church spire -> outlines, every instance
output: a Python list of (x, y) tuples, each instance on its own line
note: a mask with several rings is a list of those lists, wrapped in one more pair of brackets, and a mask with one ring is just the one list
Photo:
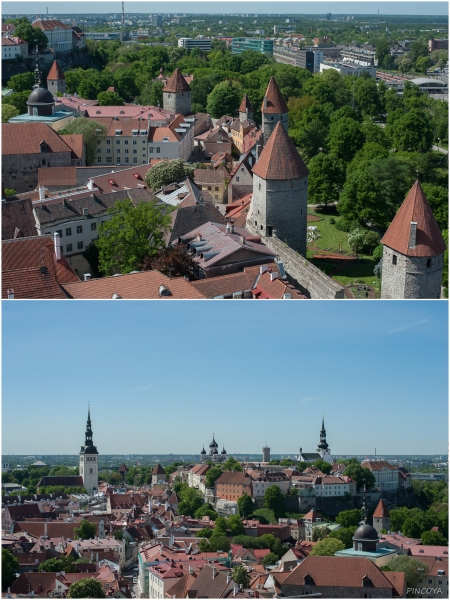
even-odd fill
[(93, 443), (92, 439), (93, 433), (91, 427), (90, 410), (90, 406), (88, 403), (88, 415), (86, 428), (85, 437), (85, 446), (93, 446)]
[(39, 55), (38, 46), (36, 46), (36, 64), (34, 74), (35, 72), (35, 83), (34, 87), (37, 88), (41, 87), (41, 74), (39, 68)]
[(322, 417), (322, 428), (320, 432), (320, 442), (318, 446), (319, 449), (323, 449), (324, 450), (328, 449), (328, 445), (326, 441), (326, 432), (324, 424), (324, 417)]

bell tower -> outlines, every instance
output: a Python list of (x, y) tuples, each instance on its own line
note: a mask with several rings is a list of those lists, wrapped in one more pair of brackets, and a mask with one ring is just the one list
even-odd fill
[(331, 464), (333, 463), (328, 444), (327, 445), (326, 438), (326, 431), (324, 425), (324, 416), (322, 419), (322, 428), (320, 432), (320, 441), (317, 450), (318, 454), (321, 456), (322, 460)]
[(79, 468), (80, 475), (83, 479), (83, 484), (89, 494), (97, 492), (98, 488), (98, 453), (97, 449), (93, 444), (93, 434), (91, 426), (90, 412), (90, 408), (88, 405), (88, 415), (85, 436), (85, 445), (81, 446)]

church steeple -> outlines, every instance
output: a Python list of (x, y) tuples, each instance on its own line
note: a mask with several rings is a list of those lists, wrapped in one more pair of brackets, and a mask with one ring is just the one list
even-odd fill
[(93, 442), (92, 438), (93, 434), (91, 427), (90, 411), (90, 407), (88, 404), (88, 414), (86, 430), (85, 435), (85, 446), (92, 446)]
[(328, 445), (326, 441), (326, 432), (324, 424), (324, 416), (322, 419), (322, 428), (320, 432), (320, 442), (318, 446), (319, 449), (323, 449), (324, 450), (328, 449)]

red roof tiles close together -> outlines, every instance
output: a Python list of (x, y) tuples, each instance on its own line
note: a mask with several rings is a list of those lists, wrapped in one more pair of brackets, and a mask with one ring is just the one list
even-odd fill
[(169, 92), (173, 93), (182, 92), (188, 92), (192, 90), (189, 85), (178, 68), (177, 68), (167, 82), (166, 86), (164, 87), (163, 92)]
[(270, 80), (266, 91), (261, 109), (262, 112), (268, 114), (280, 114), (289, 112), (287, 105), (283, 97), (273, 76), (272, 76)]
[(60, 66), (59, 66), (57, 61), (55, 60), (53, 63), (48, 75), (47, 76), (47, 80), (64, 80), (65, 76)]

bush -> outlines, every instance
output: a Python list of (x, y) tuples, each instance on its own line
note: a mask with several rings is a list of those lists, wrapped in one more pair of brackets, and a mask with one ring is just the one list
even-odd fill
[(336, 224), (336, 221), (334, 217), (331, 217), (329, 221), (331, 225), (332, 224)]

